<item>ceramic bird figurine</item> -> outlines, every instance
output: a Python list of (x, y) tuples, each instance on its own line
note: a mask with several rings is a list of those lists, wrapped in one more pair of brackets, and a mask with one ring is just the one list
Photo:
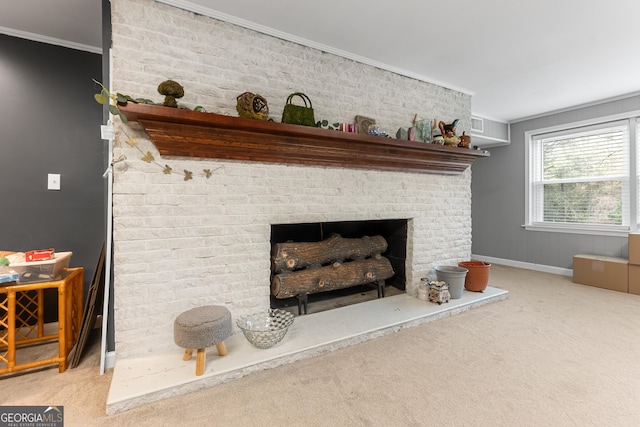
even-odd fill
[(443, 137), (451, 136), (455, 136), (456, 134), (456, 129), (458, 122), (459, 124), (459, 119), (455, 119), (452, 123), (447, 124), (442, 121), (439, 122), (438, 126), (441, 132)]
[(442, 121), (439, 122), (438, 126), (441, 132), (444, 139), (444, 144), (450, 146), (457, 146), (460, 142), (460, 138), (455, 135), (456, 129), (459, 119), (455, 119), (452, 123), (447, 124)]

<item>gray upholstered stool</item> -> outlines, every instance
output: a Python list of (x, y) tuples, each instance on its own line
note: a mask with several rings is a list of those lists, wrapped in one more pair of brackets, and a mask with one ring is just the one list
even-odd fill
[(231, 315), (226, 307), (214, 305), (208, 305), (194, 308), (186, 311), (177, 316), (174, 322), (174, 340), (177, 345), (186, 349), (182, 360), (191, 360), (193, 349), (197, 349), (196, 364), (196, 375), (203, 375), (205, 369), (206, 359), (205, 349), (215, 344), (219, 355), (224, 357), (227, 353), (224, 342), (232, 333), (232, 320)]

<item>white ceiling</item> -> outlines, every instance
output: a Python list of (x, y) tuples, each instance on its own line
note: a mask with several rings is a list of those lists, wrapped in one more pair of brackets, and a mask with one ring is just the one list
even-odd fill
[[(446, 1), (412, 0), (324, 0), (315, 2), (295, 0), (258, 1), (254, 0), (158, 0), (163, 2), (221, 19), (407, 75), (471, 94), (473, 113), (481, 117), (508, 122), (578, 105), (640, 92), (640, 0), (615, 0), (583, 2), (579, 0), (540, 0), (525, 2), (509, 0), (450, 0)], [(1, 0), (0, 32), (13, 35), (36, 34), (99, 51), (101, 44), (101, 0)]]

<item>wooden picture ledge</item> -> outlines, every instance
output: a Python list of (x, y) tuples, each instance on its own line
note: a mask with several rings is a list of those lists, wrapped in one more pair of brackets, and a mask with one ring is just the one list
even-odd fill
[(487, 151), (400, 140), (378, 136), (358, 134), (325, 129), (234, 117), (196, 111), (129, 102), (118, 106), (120, 110), (131, 122), (137, 122), (144, 128), (162, 156), (178, 156), (261, 162), (409, 172), (448, 174), (457, 175), (462, 173), (478, 158), (490, 156)]

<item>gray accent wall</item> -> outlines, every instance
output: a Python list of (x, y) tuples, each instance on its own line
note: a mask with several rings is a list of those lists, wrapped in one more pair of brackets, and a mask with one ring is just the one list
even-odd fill
[(573, 255), (581, 253), (587, 253), (618, 257), (628, 257), (627, 238), (606, 236), (528, 231), (522, 227), (525, 221), (525, 132), (532, 130), (640, 110), (640, 95), (583, 107), (522, 121), (511, 123), (511, 145), (492, 148), (490, 157), (476, 161), (472, 167), (472, 253), (480, 256), (568, 269), (572, 269)]
[[(103, 118), (103, 108), (92, 98), (97, 89), (91, 79), (102, 80), (102, 55), (27, 40), (0, 34), (0, 164), (0, 249), (20, 251), (53, 247), (58, 251), (72, 251), (71, 266), (85, 267), (85, 294), (93, 275), (105, 237), (105, 182), (102, 175), (106, 168), (107, 146), (99, 134)], [(47, 191), (47, 173), (61, 174), (61, 191)]]

